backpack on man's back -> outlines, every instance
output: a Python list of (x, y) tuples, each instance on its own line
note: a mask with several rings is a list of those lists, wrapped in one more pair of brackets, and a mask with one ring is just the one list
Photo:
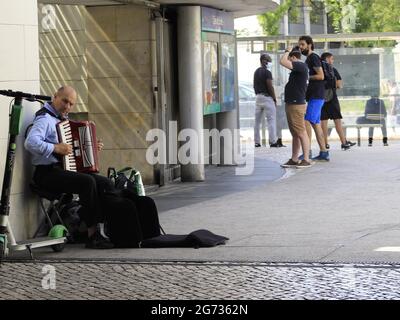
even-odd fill
[(325, 102), (328, 102), (332, 100), (334, 95), (334, 91), (336, 87), (336, 79), (334, 71), (332, 65), (331, 65), (327, 62), (323, 60), (322, 59), (321, 63), (324, 74), (325, 92)]

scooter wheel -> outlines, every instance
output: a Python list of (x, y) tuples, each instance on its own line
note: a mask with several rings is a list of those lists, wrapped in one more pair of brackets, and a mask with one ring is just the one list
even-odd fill
[[(50, 237), (57, 238), (66, 237), (68, 234), (68, 232), (66, 228), (62, 225), (56, 225), (50, 230), (49, 235)], [(64, 250), (66, 243), (67, 242), (63, 242), (63, 243), (56, 244), (51, 246), (54, 252), (60, 252)]]

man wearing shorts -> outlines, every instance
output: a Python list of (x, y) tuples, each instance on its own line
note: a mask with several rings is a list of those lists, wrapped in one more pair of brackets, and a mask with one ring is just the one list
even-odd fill
[(319, 56), (313, 52), (314, 48), (314, 44), (312, 38), (308, 36), (301, 36), (298, 43), (302, 54), (307, 56), (306, 63), (309, 70), (309, 82), (306, 94), (306, 99), (308, 102), (305, 118), (307, 131), (311, 144), (311, 138), (312, 134), (311, 127), (313, 128), (320, 148), (320, 152), (318, 156), (312, 159), (316, 161), (329, 161), (329, 152), (327, 151), (321, 126), (320, 124), (321, 120), (321, 110), (325, 102), (325, 93), (324, 74)]
[(321, 55), (321, 59), (322, 63), (327, 63), (326, 67), (329, 67), (332, 75), (331, 79), (325, 79), (326, 85), (333, 92), (331, 100), (326, 101), (322, 109), (321, 116), (321, 124), (324, 136), (325, 144), (327, 149), (329, 149), (328, 138), (328, 120), (330, 119), (334, 121), (335, 127), (341, 141), (341, 146), (342, 150), (348, 150), (350, 147), (355, 145), (355, 143), (346, 140), (345, 133), (342, 124), (342, 116), (340, 108), (340, 105), (337, 94), (337, 89), (341, 89), (343, 86), (341, 77), (337, 69), (333, 67), (334, 57), (332, 53), (326, 52)]
[[(305, 126), (306, 102), (306, 95), (308, 75), (309, 72), (306, 64), (301, 61), (301, 54), (300, 49), (297, 47), (292, 50), (287, 49), (282, 57), (281, 56), (280, 64), (291, 71), (287, 85), (285, 87), (285, 106), (289, 129), (293, 138), (292, 141), (292, 157), (281, 167), (288, 168), (294, 167), (299, 168), (311, 167), (311, 163), (309, 157), (310, 146), (309, 139)], [(300, 146), (303, 152), (304, 158), (301, 162), (298, 158), (300, 150)]]

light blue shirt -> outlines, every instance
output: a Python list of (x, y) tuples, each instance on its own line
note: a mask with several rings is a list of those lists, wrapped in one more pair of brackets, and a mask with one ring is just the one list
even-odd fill
[[(57, 135), (56, 125), (60, 120), (46, 112), (45, 114), (37, 116), (34, 120), (33, 125), (25, 141), (25, 147), (32, 155), (32, 163), (34, 166), (41, 165), (51, 165), (60, 161), (54, 155), (54, 145), (59, 143), (58, 134)], [(47, 103), (43, 106), (55, 115), (59, 115), (52, 105)]]

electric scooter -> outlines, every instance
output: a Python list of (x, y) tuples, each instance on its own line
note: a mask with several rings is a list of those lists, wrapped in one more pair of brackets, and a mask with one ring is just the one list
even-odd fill
[(10, 119), (9, 126), (8, 147), (2, 189), (0, 207), (0, 263), (3, 258), (7, 257), (10, 251), (28, 250), (32, 259), (33, 258), (32, 249), (40, 247), (51, 246), (53, 250), (57, 252), (62, 251), (66, 243), (68, 231), (64, 225), (53, 225), (50, 220), (51, 229), (47, 237), (42, 237), (28, 240), (16, 243), (9, 221), (10, 205), (10, 195), (13, 171), (17, 146), (16, 139), (20, 132), (21, 119), (23, 107), (22, 104), (23, 99), (33, 102), (36, 101), (51, 101), (51, 97), (31, 94), (17, 91), (5, 90), (0, 90), (0, 95), (2, 95), (15, 98), (9, 115)]

